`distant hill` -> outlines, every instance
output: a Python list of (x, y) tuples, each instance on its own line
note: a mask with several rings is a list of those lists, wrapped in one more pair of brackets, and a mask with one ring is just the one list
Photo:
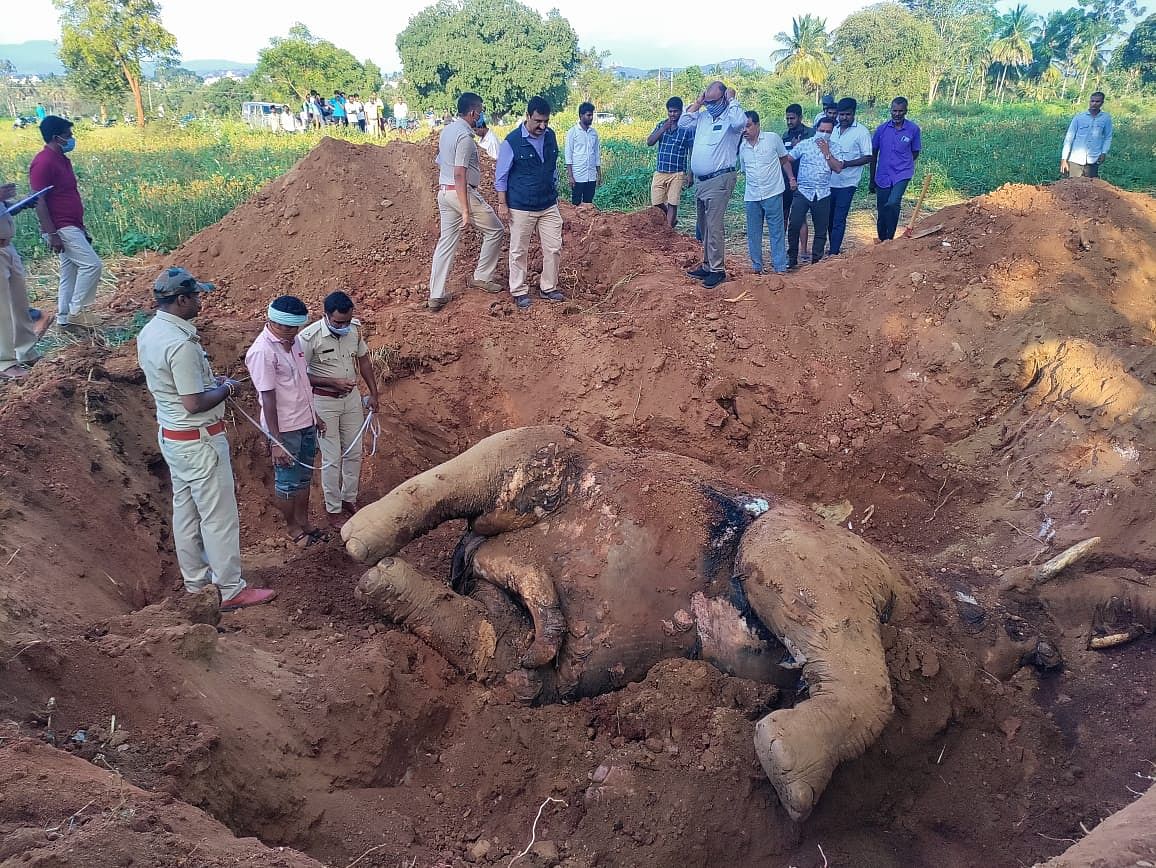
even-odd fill
[[(700, 64), (700, 68), (707, 74), (717, 65), (726, 74), (737, 70), (754, 71), (764, 71), (756, 60), (748, 58), (737, 58), (715, 63)], [(623, 66), (610, 66), (611, 71), (618, 76), (628, 79), (639, 79), (656, 77), (660, 70), (657, 68), (645, 69)], [(671, 71), (671, 67), (663, 67), (662, 72), (668, 75)], [(686, 67), (674, 67), (673, 70), (676, 74)]]
[[(65, 70), (57, 55), (59, 44), (48, 40), (41, 40), (14, 44), (0, 44), (0, 60), (8, 60), (13, 64), (18, 74), (43, 76), (64, 74)], [(180, 66), (203, 76), (210, 74), (231, 71), (242, 73), (249, 73), (255, 68), (255, 64), (227, 60), (208, 59), (181, 61)], [(152, 75), (154, 68), (151, 64), (145, 64), (142, 69), (146, 75)]]
[(253, 63), (247, 63), (225, 60), (208, 59), (206, 60), (192, 60), (182, 61), (179, 66), (203, 76), (210, 74), (230, 71), (247, 74), (252, 72), (257, 66)]
[(0, 44), (0, 60), (10, 61), (18, 74), (43, 76), (64, 74), (64, 68), (56, 55), (60, 44), (49, 40), (40, 40), (14, 44)]

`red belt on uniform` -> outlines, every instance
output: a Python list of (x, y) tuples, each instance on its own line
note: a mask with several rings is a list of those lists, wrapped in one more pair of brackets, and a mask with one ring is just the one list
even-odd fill
[(457, 186), (450, 184), (451, 185), (439, 184), (438, 189), (441, 191), (455, 191)]
[(214, 436), (225, 431), (225, 422), (222, 420), (211, 424), (202, 429), (186, 429), (176, 430), (161, 427), (161, 434), (163, 438), (176, 441), (195, 441), (200, 439), (202, 430), (209, 436)]
[(331, 388), (317, 386), (313, 386), (312, 389), (313, 393), (321, 396), (335, 398), (344, 398), (348, 393), (343, 393)]

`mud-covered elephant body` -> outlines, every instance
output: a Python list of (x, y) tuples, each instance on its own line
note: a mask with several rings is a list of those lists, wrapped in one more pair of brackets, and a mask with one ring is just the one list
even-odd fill
[[(762, 680), (805, 682), (807, 700), (769, 714), (756, 725), (756, 750), (786, 809), (797, 820), (809, 814), (838, 763), (859, 755), (876, 739), (893, 710), (879, 627), (903, 593), (903, 584), (879, 553), (852, 533), (824, 523), (797, 504), (732, 487), (699, 462), (670, 454), (610, 448), (553, 426), (505, 431), (405, 483), (355, 516), (342, 531), (350, 554), (375, 566), (359, 582), (358, 595), (394, 621), (403, 622), (464, 671), (484, 679), (504, 675), (520, 698), (544, 700), (592, 695), (641, 679), (660, 658), (698, 655), (730, 673)], [(464, 591), (476, 581), (475, 598), (464, 596), (393, 557), (406, 543), (447, 520), (465, 517), (470, 527), (455, 556), (454, 586)], [(492, 588), (506, 590), (533, 618), (533, 638), (518, 624), (521, 611), (505, 604)]]

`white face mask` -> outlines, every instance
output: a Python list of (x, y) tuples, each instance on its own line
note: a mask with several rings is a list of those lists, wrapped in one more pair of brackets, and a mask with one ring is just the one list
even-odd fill
[(818, 140), (830, 140), (831, 136), (830, 132), (816, 132), (814, 137)]

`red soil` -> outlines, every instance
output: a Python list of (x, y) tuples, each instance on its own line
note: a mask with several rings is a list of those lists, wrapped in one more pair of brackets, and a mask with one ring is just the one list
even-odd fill
[[(1065, 670), (1045, 677), (1025, 669), (1004, 682), (984, 672), (968, 627), (945, 601), (957, 589), (994, 608), (999, 573), (1096, 534), (1104, 541), (1076, 575), (1122, 574), (1148, 587), (1156, 570), (1156, 514), (1149, 479), (1156, 455), (1156, 205), (1090, 179), (1039, 188), (1012, 186), (924, 219), (940, 232), (858, 251), (784, 277), (739, 275), (710, 293), (681, 274), (697, 257), (694, 242), (669, 233), (653, 211), (623, 216), (564, 206), (563, 284), (571, 301), (515, 313), (509, 298), (463, 289), (477, 244), (469, 237), (454, 269), (455, 302), (437, 315), (423, 308), (436, 225), (431, 154), (424, 145), (358, 146), (327, 139), (296, 167), (170, 256), (149, 261), (113, 298), (114, 311), (147, 308), (151, 276), (172, 261), (219, 285), (199, 325), (216, 368), (235, 372), (272, 296), (293, 291), (312, 305), (338, 287), (355, 296), (383, 382), (383, 438), (363, 477), (367, 501), (497, 429), (530, 423), (561, 422), (609, 443), (656, 447), (701, 458), (736, 478), (808, 503), (850, 502), (845, 523), (884, 550), (922, 592), (917, 612), (888, 635), (898, 713), (875, 748), (838, 771), (813, 818), (800, 828), (787, 820), (754, 757), (750, 733), (775, 689), (723, 676), (701, 662), (666, 661), (641, 684), (576, 705), (526, 709), (460, 676), (414, 636), (379, 623), (351, 599), (359, 571), (335, 542), (301, 555), (289, 549), (264, 493), (272, 475), (258, 437), (242, 419), (232, 432), (248, 578), (282, 592), (270, 607), (224, 616), (220, 633), (183, 602), (169, 541), (167, 473), (156, 445), (151, 404), (130, 350), (73, 349), (44, 364), (0, 405), (0, 738), (0, 865), (299, 865), (322, 864), (363, 866), (505, 864), (527, 844), (536, 810), (549, 797), (527, 865), (1022, 865), (1054, 855), (1147, 787), (1156, 744), (1150, 637), (1111, 652), (1086, 651), (1092, 612), (1021, 604), (1016, 611), (1064, 651)], [(457, 529), (448, 527), (414, 544), (406, 555), (431, 572), (445, 572)]]

